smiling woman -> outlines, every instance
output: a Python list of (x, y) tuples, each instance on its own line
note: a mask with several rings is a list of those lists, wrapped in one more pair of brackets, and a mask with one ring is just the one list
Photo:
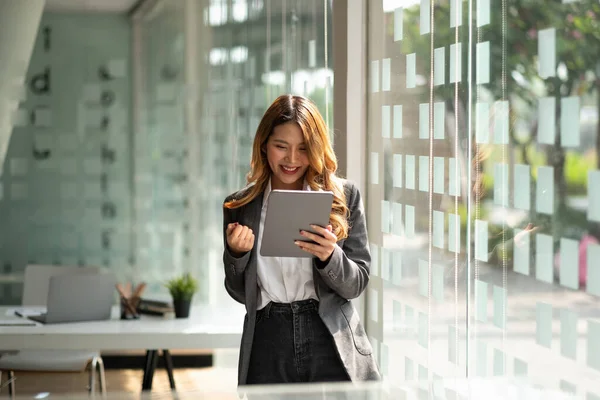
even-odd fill
[[(359, 297), (369, 282), (370, 258), (363, 206), (359, 192), (353, 184), (336, 176), (337, 164), (325, 123), (316, 106), (309, 100), (300, 96), (285, 95), (278, 97), (265, 113), (257, 129), (247, 187), (225, 199), (223, 229), (225, 250), (223, 255), (226, 289), (233, 299), (245, 305), (247, 310), (240, 353), (238, 384), (251, 384), (336, 381), (354, 381), (379, 379), (379, 375), (366, 334), (349, 299)], [(313, 243), (299, 241), (295, 244), (313, 257), (294, 258), (266, 257), (259, 254), (268, 197), (273, 189), (332, 191), (334, 198), (328, 226), (312, 226), (315, 233), (300, 232)]]

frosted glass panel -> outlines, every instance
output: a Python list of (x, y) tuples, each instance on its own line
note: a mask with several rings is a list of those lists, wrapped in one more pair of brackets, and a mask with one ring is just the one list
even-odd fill
[(398, 41), (403, 39), (403, 9), (404, 8), (400, 7), (394, 10), (394, 41)]
[(371, 152), (370, 163), (371, 166), (370, 171), (370, 183), (374, 184), (378, 184), (379, 182), (379, 154), (375, 152)]
[(432, 293), (435, 300), (440, 303), (444, 301), (444, 267), (440, 265), (432, 265)]
[(434, 105), (434, 139), (445, 139), (445, 129), (446, 113), (445, 104), (442, 102), (435, 102)]
[(526, 210), (530, 210), (531, 186), (531, 178), (530, 167), (527, 165), (516, 164), (514, 168), (514, 191), (513, 189), (514, 197), (514, 207), (519, 209)]
[(401, 154), (394, 154), (393, 157), (393, 186), (399, 188), (401, 188), (403, 184), (403, 158)]
[(536, 207), (538, 212), (548, 214), (553, 214), (554, 210), (554, 171), (552, 167), (539, 167), (537, 173), (538, 174), (536, 192)]
[(419, 190), (429, 192), (429, 157), (425, 156), (419, 156)]
[(389, 201), (382, 201), (381, 204), (381, 228), (383, 233), (390, 233), (390, 225), (391, 221), (390, 216), (391, 209), (390, 208), (391, 206)]
[(475, 259), (482, 261), (488, 261), (488, 221), (476, 220), (475, 223)]
[(563, 357), (567, 357), (575, 360), (577, 356), (577, 325), (578, 315), (567, 309), (561, 309), (560, 314), (560, 332), (561, 354)]
[(504, 376), (506, 371), (506, 366), (505, 368), (506, 360), (507, 358), (505, 353), (502, 351), (498, 349), (494, 349), (493, 370), (493, 375), (496, 376)]
[(378, 322), (379, 318), (379, 307), (378, 292), (373, 289), (368, 289), (367, 304), (367, 309), (369, 318), (373, 320), (374, 322)]
[(460, 252), (461, 246), (460, 218), (460, 216), (455, 214), (448, 214), (448, 250), (455, 253)]
[(397, 138), (402, 138), (402, 106), (400, 105), (394, 105), (393, 108), (393, 137), (399, 139)]
[(486, 25), (490, 23), (490, 0), (477, 0), (476, 6), (477, 12), (477, 26), (480, 27)]
[(402, 253), (401, 253), (397, 251), (392, 254), (392, 280), (393, 284), (398, 286), (401, 284), (402, 278)]
[(413, 361), (410, 358), (406, 357), (405, 359), (404, 366), (405, 373), (404, 377), (406, 381), (415, 380), (414, 365)]
[(456, 158), (450, 158), (449, 161), (448, 178), (449, 176), (449, 194), (452, 196), (460, 196), (460, 181), (461, 183), (460, 169)]
[(538, 32), (538, 60), (539, 76), (542, 78), (554, 77), (556, 73), (556, 28), (549, 28), (547, 29), (543, 29)]
[(445, 62), (445, 48), (441, 47), (434, 50), (434, 85), (441, 85), (445, 84), (445, 75), (446, 71)]
[(487, 317), (488, 285), (487, 283), (479, 280), (475, 280), (475, 316), (478, 321), (485, 322), (487, 321)]
[(579, 267), (580, 263), (579, 256), (579, 242), (576, 240), (565, 238), (561, 238), (560, 243), (560, 259), (559, 270), (560, 284), (573, 289), (579, 289)]
[(419, 105), (419, 139), (429, 139), (429, 103), (423, 103)]
[(407, 237), (414, 237), (415, 233), (415, 213), (414, 206), (412, 206), (406, 205), (405, 210), (405, 233)]
[(406, 59), (406, 88), (416, 88), (416, 53), (407, 54)]
[(434, 157), (434, 193), (442, 194), (444, 193), (445, 177), (445, 159), (442, 157)]
[(542, 144), (555, 144), (555, 115), (556, 99), (552, 97), (539, 98), (538, 113), (539, 122), (538, 127), (538, 142)]
[(600, 322), (591, 320), (588, 320), (587, 348), (586, 361), (588, 366), (600, 372)]
[(375, 93), (375, 92), (379, 92), (380, 88), (379, 89), (380, 75), (379, 60), (373, 60), (371, 63), (371, 91)]
[[(596, 296), (600, 296), (600, 268), (589, 268), (587, 271), (587, 292)], [(593, 260), (600, 260), (600, 245), (596, 244), (590, 244), (587, 248), (587, 259), (591, 265), (592, 261)]]
[(514, 229), (514, 238), (513, 242), (514, 246), (514, 271), (525, 275), (529, 275), (530, 271), (530, 242), (531, 240), (530, 233), (524, 230), (518, 229)]
[(463, 0), (450, 0), (450, 27), (453, 28), (457, 27), (462, 25), (462, 14)]
[(536, 279), (549, 283), (553, 283), (553, 261), (554, 257), (552, 236), (544, 234), (536, 234)]
[(392, 229), (392, 233), (396, 235), (401, 235), (404, 233), (403, 224), (403, 220), (402, 215), (403, 205), (399, 203), (394, 202), (392, 205), (392, 216), (393, 220)]
[[(451, 83), (461, 82), (462, 76), (462, 64), (461, 60), (462, 48), (462, 44), (460, 43), (450, 44), (450, 53), (449, 78)], [(462, 0), (451, 0), (459, 2)]]
[(580, 98), (576, 96), (561, 99), (561, 116), (560, 121), (561, 145), (565, 147), (578, 147), (580, 143)]
[(506, 319), (507, 303), (507, 293), (506, 288), (501, 287), (494, 285), (493, 290), (494, 314), (493, 321), (495, 326), (501, 329), (505, 328)]
[(429, 326), (427, 314), (423, 313), (419, 313), (418, 336), (419, 340), (419, 344), (424, 348), (428, 348), (429, 330)]
[(425, 34), (430, 33), (430, 14), (431, 16), (430, 0), (421, 0), (420, 3), (420, 33)]
[(406, 160), (406, 176), (405, 185), (407, 189), (415, 189), (415, 181), (416, 177), (415, 176), (416, 172), (415, 163), (415, 156), (413, 155), (407, 155), (405, 156)]
[(490, 108), (488, 103), (476, 103), (476, 139), (478, 143), (482, 144), (489, 143), (489, 108)]
[(448, 325), (448, 360), (454, 364), (458, 364), (458, 349), (457, 342), (458, 340), (456, 327), (452, 325)]
[(484, 42), (482, 43), (477, 43), (476, 48), (476, 84), (485, 84), (489, 83), (490, 77), (490, 42)]
[(552, 336), (552, 305), (545, 303), (537, 303), (536, 312), (536, 342), (540, 345), (548, 348), (551, 346)]
[(589, 200), (588, 211), (587, 215), (589, 220), (592, 221), (600, 222), (600, 171), (596, 170), (588, 171), (588, 192)]
[(480, 339), (475, 342), (476, 360), (475, 370), (476, 375), (480, 377), (484, 377), (488, 375), (488, 354), (487, 356), (488, 351), (487, 344), (482, 340)]
[(445, 236), (444, 227), (444, 213), (439, 211), (433, 210), (433, 246), (439, 248), (443, 249), (444, 247)]
[(388, 58), (382, 60), (382, 69), (381, 90), (384, 91), (390, 91), (391, 85), (391, 60)]
[(381, 124), (382, 128), (382, 137), (385, 138), (390, 138), (391, 122), (391, 107), (387, 105), (383, 105), (385, 106), (382, 106), (382, 120)]
[(428, 297), (429, 273), (429, 269), (428, 262), (420, 259), (418, 262), (419, 282), (419, 294), (424, 297)]
[(494, 186), (494, 203), (500, 206), (507, 207), (508, 205), (509, 192), (508, 191), (508, 165), (506, 164), (499, 163), (495, 165)]
[(400, 331), (400, 329), (402, 325), (402, 304), (395, 300), (393, 300), (393, 316), (394, 326), (396, 331)]
[(499, 101), (494, 104), (494, 144), (509, 144), (509, 105), (508, 101)]

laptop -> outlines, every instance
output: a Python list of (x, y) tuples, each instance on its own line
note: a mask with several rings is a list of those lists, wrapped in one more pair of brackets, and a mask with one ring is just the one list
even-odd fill
[(27, 316), (31, 320), (45, 324), (92, 321), (106, 320), (110, 319), (112, 306), (114, 301), (116, 278), (113, 273), (99, 273), (97, 274), (78, 274), (58, 275), (50, 277), (47, 301), (47, 312), (39, 315)]

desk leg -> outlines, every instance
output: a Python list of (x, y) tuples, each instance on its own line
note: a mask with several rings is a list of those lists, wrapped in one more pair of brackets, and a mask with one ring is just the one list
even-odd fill
[(156, 368), (158, 360), (158, 350), (147, 350), (145, 358), (145, 362), (143, 379), (142, 386), (142, 391), (148, 390), (152, 390), (152, 384), (154, 372)]
[(8, 391), (10, 399), (15, 399), (16, 394), (15, 393), (15, 380), (14, 371), (9, 370), (8, 373)]
[(167, 372), (170, 384), (170, 389), (175, 390), (176, 388), (174, 379), (173, 368), (173, 364), (171, 356), (169, 350), (165, 349), (162, 350), (162, 351), (165, 368)]

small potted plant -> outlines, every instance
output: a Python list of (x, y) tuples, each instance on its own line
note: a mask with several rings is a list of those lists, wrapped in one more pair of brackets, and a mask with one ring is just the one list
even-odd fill
[(191, 302), (193, 296), (198, 289), (198, 283), (196, 279), (192, 277), (188, 272), (183, 275), (169, 280), (165, 285), (169, 291), (173, 299), (173, 303), (175, 315), (176, 318), (185, 318), (189, 317)]

